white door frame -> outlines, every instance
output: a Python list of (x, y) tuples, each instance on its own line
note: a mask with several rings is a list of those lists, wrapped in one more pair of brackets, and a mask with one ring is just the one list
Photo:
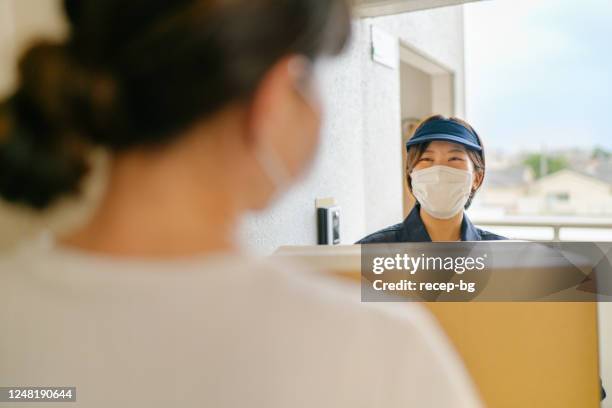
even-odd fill
[[(456, 113), (455, 84), (455, 72), (444, 64), (400, 39), (399, 43), (398, 68), (400, 79), (400, 103), (405, 104), (404, 87), (402, 83), (403, 63), (427, 75), (431, 82), (430, 94), (427, 98), (431, 97), (431, 106), (427, 108), (429, 114), (440, 114), (453, 117)], [(403, 147), (417, 121), (425, 118), (421, 117), (411, 117), (407, 118), (402, 116), (402, 132), (401, 136), (402, 154), (402, 175), (406, 165), (406, 153)], [(408, 215), (414, 204), (414, 198), (410, 192), (404, 176), (403, 178), (403, 209), (404, 217)], [(400, 111), (404, 112), (404, 106), (400, 106)], [(423, 114), (419, 111), (415, 116)]]

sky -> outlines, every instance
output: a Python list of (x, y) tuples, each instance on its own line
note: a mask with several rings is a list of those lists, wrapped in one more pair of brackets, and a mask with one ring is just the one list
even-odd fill
[(612, 0), (488, 0), (465, 5), (466, 87), (466, 116), (485, 140), (486, 147), (515, 151), (519, 150), (560, 149), (576, 147), (589, 149), (598, 146), (612, 150)]

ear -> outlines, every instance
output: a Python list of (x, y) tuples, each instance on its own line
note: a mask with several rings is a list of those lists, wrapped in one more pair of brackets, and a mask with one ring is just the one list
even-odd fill
[(253, 93), (249, 108), (247, 112), (246, 130), (245, 134), (247, 138), (246, 142), (252, 147), (258, 143), (262, 142), (261, 138), (265, 138), (277, 132), (273, 132), (278, 126), (282, 124), (286, 117), (291, 114), (292, 108), (290, 101), (294, 98), (293, 91), (295, 88), (295, 80), (292, 66), (293, 56), (288, 56), (281, 59), (268, 70)]
[(247, 111), (245, 138), (247, 151), (254, 153), (253, 158), (264, 151), (273, 154), (286, 169), (287, 174), (294, 177), (306, 170), (316, 154), (319, 138), (321, 119), (321, 112), (314, 100), (309, 99), (308, 88), (313, 86), (313, 75), (311, 65), (302, 56), (290, 55), (279, 60), (263, 77), (253, 95)]
[(478, 190), (481, 186), (483, 182), (484, 178), (484, 172), (481, 170), (475, 170), (473, 176), (472, 191), (474, 191)]

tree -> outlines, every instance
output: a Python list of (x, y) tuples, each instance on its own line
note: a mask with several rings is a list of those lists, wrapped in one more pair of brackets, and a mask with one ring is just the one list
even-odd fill
[(545, 175), (554, 173), (568, 167), (567, 161), (564, 157), (558, 156), (545, 156), (539, 153), (531, 153), (524, 159), (523, 164), (531, 168), (536, 179), (544, 176)]
[(598, 147), (595, 147), (592, 153), (592, 158), (595, 159), (608, 159), (612, 157), (612, 153), (601, 147), (597, 146)]

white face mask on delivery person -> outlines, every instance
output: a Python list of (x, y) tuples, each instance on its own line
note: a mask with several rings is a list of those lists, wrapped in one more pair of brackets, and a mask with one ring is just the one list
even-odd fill
[(463, 170), (441, 165), (437, 165), (424, 169), (411, 172), (412, 186), (412, 191), (415, 197), (426, 212), (432, 216), (439, 219), (449, 219), (458, 214), (463, 209), (469, 198), (472, 191), (473, 172), (468, 170)]

